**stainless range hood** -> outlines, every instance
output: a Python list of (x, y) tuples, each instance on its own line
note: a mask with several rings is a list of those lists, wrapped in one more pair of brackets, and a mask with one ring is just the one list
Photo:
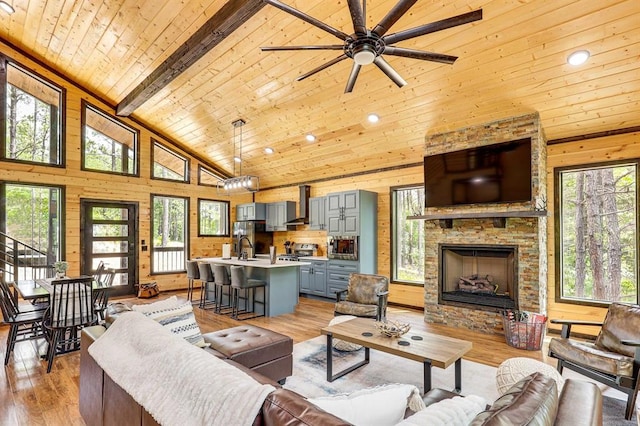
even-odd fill
[(309, 220), (308, 211), (309, 207), (310, 187), (309, 185), (300, 185), (299, 188), (300, 199), (299, 204), (299, 212), (298, 217), (285, 223), (287, 225), (300, 225), (309, 224)]

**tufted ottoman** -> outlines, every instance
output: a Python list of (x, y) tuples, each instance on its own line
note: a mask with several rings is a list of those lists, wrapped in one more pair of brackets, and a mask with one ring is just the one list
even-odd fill
[(515, 357), (505, 360), (498, 368), (496, 374), (496, 384), (499, 394), (502, 395), (513, 385), (518, 382), (523, 378), (535, 372), (539, 372), (555, 380), (559, 395), (564, 385), (564, 379), (556, 369), (546, 363), (529, 358), (523, 357)]
[(292, 374), (292, 357), (293, 343), (291, 338), (285, 335), (252, 325), (243, 325), (214, 332), (203, 334), (204, 341), (210, 344), (210, 348), (218, 352), (224, 357), (244, 366), (278, 382), (284, 383), (285, 379)]

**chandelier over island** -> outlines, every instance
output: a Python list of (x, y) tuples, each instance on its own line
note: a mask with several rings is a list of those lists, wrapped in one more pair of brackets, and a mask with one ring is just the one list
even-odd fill
[[(233, 177), (218, 181), (217, 187), (218, 193), (229, 195), (250, 192), (257, 192), (259, 189), (259, 179), (257, 176), (249, 175), (242, 175), (242, 127), (247, 123), (243, 120), (239, 119), (232, 122), (234, 129), (233, 135), (234, 153), (234, 164)], [(236, 164), (239, 165), (238, 175), (236, 175)]]

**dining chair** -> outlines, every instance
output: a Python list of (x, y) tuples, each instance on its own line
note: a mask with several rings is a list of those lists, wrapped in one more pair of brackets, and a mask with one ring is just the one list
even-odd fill
[(115, 271), (112, 269), (105, 269), (105, 271), (102, 275), (102, 281), (97, 283), (97, 288), (93, 290), (93, 307), (97, 317), (97, 321), (101, 324), (104, 320), (104, 313), (108, 304), (110, 292), (115, 276)]
[(0, 279), (0, 291), (4, 293), (7, 298), (8, 302), (12, 304), (13, 308), (19, 313), (31, 312), (36, 311), (45, 311), (48, 307), (48, 301), (38, 301), (31, 304), (26, 303), (20, 305), (18, 297), (16, 290), (12, 291), (8, 283), (4, 279)]
[(41, 310), (26, 312), (20, 312), (16, 310), (11, 300), (11, 296), (3, 290), (0, 293), (0, 309), (2, 313), (4, 322), (10, 327), (6, 343), (6, 351), (4, 365), (8, 364), (10, 356), (17, 342), (46, 338), (46, 335), (43, 326), (43, 318), (45, 311)]
[(106, 267), (103, 261), (100, 261), (93, 274), (94, 280), (99, 283), (104, 279), (104, 275), (105, 273)]
[(47, 330), (48, 343), (47, 358), (47, 373), (50, 372), (56, 355), (79, 349), (80, 330), (84, 327), (96, 324), (96, 313), (93, 307), (92, 287), (94, 279), (92, 276), (81, 276), (74, 278), (59, 279), (51, 281), (50, 306), (46, 313), (44, 320), (44, 325)]

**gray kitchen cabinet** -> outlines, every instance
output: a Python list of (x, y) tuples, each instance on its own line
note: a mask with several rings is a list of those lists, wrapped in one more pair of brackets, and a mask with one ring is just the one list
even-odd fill
[(327, 297), (327, 281), (326, 277), (327, 273), (327, 261), (313, 260), (309, 266), (300, 266), (300, 293), (316, 295), (316, 296)]
[(266, 206), (266, 231), (285, 231), (288, 229), (286, 222), (295, 219), (296, 207), (296, 203), (292, 201), (284, 201), (282, 202), (268, 203)]
[(351, 235), (356, 236), (360, 235), (363, 228), (363, 222), (369, 223), (372, 219), (375, 221), (377, 217), (377, 193), (359, 190), (354, 190), (337, 193), (331, 193), (326, 196), (326, 220), (328, 235), (335, 236)]
[(236, 221), (261, 220), (266, 220), (266, 203), (246, 203), (244, 204), (240, 204), (236, 206)]
[(326, 230), (326, 210), (325, 206), (326, 202), (326, 197), (314, 197), (309, 199), (309, 230)]
[(326, 268), (327, 280), (326, 289), (327, 297), (335, 299), (335, 293), (342, 290), (346, 290), (348, 286), (349, 275), (352, 273), (356, 273), (360, 272), (360, 262), (358, 261), (343, 260), (329, 259)]

